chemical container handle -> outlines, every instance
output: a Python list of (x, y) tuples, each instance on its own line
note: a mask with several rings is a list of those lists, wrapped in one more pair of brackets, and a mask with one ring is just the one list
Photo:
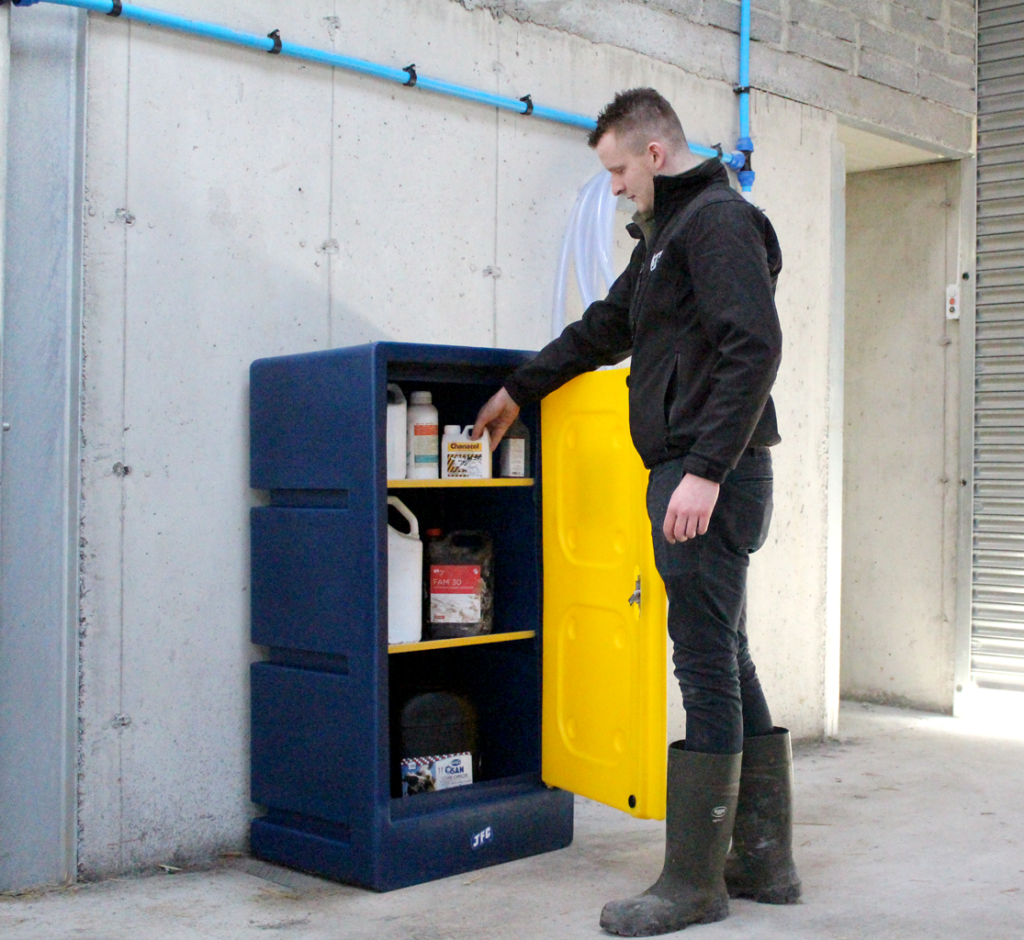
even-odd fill
[(398, 497), (390, 496), (387, 500), (388, 505), (392, 506), (397, 509), (410, 524), (410, 532), (407, 537), (418, 539), (420, 538), (418, 520)]

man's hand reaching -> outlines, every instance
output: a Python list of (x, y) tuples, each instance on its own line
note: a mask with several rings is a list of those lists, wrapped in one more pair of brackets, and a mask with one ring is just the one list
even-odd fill
[(664, 536), (671, 545), (706, 533), (719, 493), (719, 484), (691, 474), (686, 473), (670, 499), (663, 527)]
[(492, 451), (496, 449), (508, 428), (513, 424), (520, 411), (520, 407), (515, 403), (503, 387), (481, 408), (472, 432), (472, 439), (476, 440), (480, 438), (485, 427), (489, 430), (491, 447)]

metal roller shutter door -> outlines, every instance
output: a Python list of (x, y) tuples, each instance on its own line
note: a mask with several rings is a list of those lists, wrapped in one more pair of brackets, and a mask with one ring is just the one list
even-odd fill
[(1024, 689), (1024, 3), (1001, 0), (979, 0), (978, 105), (979, 109), (975, 387), (973, 560), (971, 662), (972, 677), (980, 687)]

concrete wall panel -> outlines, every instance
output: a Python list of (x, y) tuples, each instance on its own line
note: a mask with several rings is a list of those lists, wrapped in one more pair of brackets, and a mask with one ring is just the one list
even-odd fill
[[(893, 3), (858, 4), (790, 1), (787, 7), (771, 2), (752, 14), (751, 76), (759, 89), (833, 112), (900, 139), (929, 141), (945, 152), (967, 153), (972, 147), (974, 35), (973, 9), (964, 9), (954, 1), (935, 19), (910, 12)], [(682, 3), (665, 1), (637, 3), (632, 0), (579, 0), (557, 4), (546, 0), (448, 0), (470, 8), (486, 7), (497, 15), (581, 36), (595, 43), (606, 43), (669, 63), (702, 77), (735, 83), (740, 3), (727, 0)], [(938, 76), (956, 76), (952, 82)]]
[[(207, 853), (227, 844), (238, 847), (248, 815), (247, 740), (248, 594), (247, 367), (255, 357), (328, 344), (328, 275), (315, 250), (329, 229), (331, 73), (94, 17), (92, 95), (87, 230), (89, 234), (85, 499), (87, 636), (83, 649), (82, 871), (89, 876), (173, 858), (182, 842)], [(306, 42), (324, 42), (298, 16), (294, 24), (276, 21)], [(315, 127), (323, 147), (305, 146)]]
[[(495, 262), (502, 274), (495, 282), (496, 345), (539, 350), (550, 338), (554, 280), (564, 231), (579, 189), (603, 168), (585, 142), (587, 131), (501, 114), (497, 140), (496, 241)], [(569, 43), (561, 56), (551, 59), (549, 32), (502, 19), (496, 33), (497, 91), (516, 98), (529, 93), (579, 113), (596, 113), (607, 97), (608, 79), (604, 73), (609, 51), (587, 43)], [(567, 319), (577, 319), (583, 307), (574, 296), (567, 305)], [(628, 219), (618, 214), (616, 223), (621, 231)], [(587, 82), (581, 76), (601, 74), (601, 78)]]
[(752, 123), (757, 129), (757, 202), (765, 209), (779, 236), (784, 258), (776, 297), (784, 338), (783, 359), (774, 392), (782, 443), (772, 450), (775, 468), (775, 509), (769, 543), (752, 558), (749, 595), (749, 632), (752, 651), (776, 723), (790, 727), (796, 738), (823, 734), (829, 705), (825, 698), (826, 681), (825, 616), (828, 517), (827, 513), (830, 277), (831, 273), (831, 152), (836, 130), (833, 119), (816, 109), (764, 95), (753, 95)]
[[(379, 339), (443, 341), (469, 345), (493, 345), (496, 143), (498, 120), (494, 111), (443, 96), (338, 72), (334, 79), (332, 238), (340, 245), (331, 263), (333, 345), (347, 345)], [(389, 9), (388, 29), (380, 30), (380, 5), (366, 2), (345, 5), (344, 28), (335, 43), (340, 51), (399, 67), (410, 64), (400, 56), (414, 53), (417, 70), (471, 87), (495, 88), (495, 25), (489, 16), (468, 17), (454, 6), (438, 6), (430, 16), (420, 5), (396, 4)], [(395, 52), (394, 36), (406, 36), (405, 52)]]
[[(244, 627), (248, 617), (248, 509), (253, 495), (247, 485), (247, 369), (252, 358), (294, 348), (322, 348), (328, 344), (326, 265), (316, 263), (319, 235), (328, 230), (331, 173), (329, 144), (331, 73), (251, 53), (201, 47), (183, 38), (137, 29), (132, 38), (128, 207), (134, 218), (127, 234), (125, 405), (125, 484), (124, 558), (124, 712), (133, 722), (124, 737), (124, 862), (142, 865), (184, 842), (210, 850), (234, 845), (248, 815), (248, 769), (237, 749), (246, 747), (248, 668), (252, 653)], [(300, 42), (321, 41), (317, 27), (297, 10), (286, 16), (266, 5), (260, 14)]]
[(847, 298), (842, 659), (842, 694), (947, 711), (952, 707), (955, 582), (958, 324), (944, 320), (944, 286), (955, 277), (959, 170), (955, 163), (851, 174), (847, 189)]
[(117, 211), (126, 205), (128, 134), (129, 43), (126, 29), (108, 19), (93, 18), (89, 24), (90, 80), (93, 88), (104, 87), (107, 94), (90, 96), (86, 144), (89, 161), (85, 199), (84, 288), (82, 478), (80, 641), (79, 868), (81, 872), (118, 871), (121, 865), (121, 739), (125, 731), (116, 717), (123, 714), (122, 680), (123, 516), (124, 480), (113, 468), (124, 463), (124, 362), (126, 225)]
[(67, 880), (74, 877), (75, 835), (76, 689), (79, 475), (81, 252), (82, 123), (85, 100), (84, 16), (76, 11), (50, 6), (33, 19), (10, 18), (3, 64), (8, 70), (4, 181), (3, 330), (2, 416), (4, 420), (0, 504), (0, 892)]

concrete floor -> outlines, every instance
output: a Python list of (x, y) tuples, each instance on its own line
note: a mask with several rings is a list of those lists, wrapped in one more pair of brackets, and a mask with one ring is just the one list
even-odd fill
[[(1024, 935), (1024, 724), (960, 719), (857, 704), (845, 704), (838, 741), (798, 748), (795, 852), (805, 888), (801, 905), (780, 908), (734, 900), (728, 921), (691, 929), (697, 937), (838, 940), (1001, 940)], [(125, 879), (26, 896), (0, 898), (0, 936), (7, 940), (237, 940), (272, 935), (303, 940), (483, 940), (600, 938), (597, 918), (603, 901), (643, 890), (661, 870), (661, 823), (638, 821), (592, 802), (579, 800), (574, 844), (566, 850), (383, 895), (338, 885), (248, 859), (227, 859), (215, 870)]]

